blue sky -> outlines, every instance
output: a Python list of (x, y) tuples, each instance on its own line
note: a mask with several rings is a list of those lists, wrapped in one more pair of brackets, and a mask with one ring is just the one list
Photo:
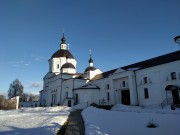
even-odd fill
[(89, 49), (92, 49), (92, 54), (94, 62), (94, 66), (104, 71), (106, 71), (123, 66), (168, 53), (179, 50), (180, 48), (173, 40), (175, 36), (180, 35), (180, 0), (112, 0), (30, 0), (0, 0), (0, 66), (0, 94), (8, 91), (10, 83), (17, 78), (21, 81), (25, 88), (24, 91), (28, 93), (38, 93), (38, 91), (42, 89), (42, 83), (44, 75), (48, 72), (48, 60), (54, 52), (58, 50), (63, 30), (64, 29), (66, 39), (68, 44), (70, 44), (70, 50), (77, 61), (77, 72), (83, 72), (88, 65), (89, 55)]

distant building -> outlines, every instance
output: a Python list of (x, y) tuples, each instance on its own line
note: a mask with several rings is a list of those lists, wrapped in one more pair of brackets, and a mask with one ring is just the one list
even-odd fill
[(176, 104), (180, 104), (180, 51), (173, 52), (168, 54), (126, 66), (104, 72), (94, 66), (93, 61), (91, 54), (90, 53), (89, 66), (85, 69), (84, 73), (77, 73), (76, 68), (77, 61), (67, 48), (66, 40), (63, 33), (59, 50), (55, 52), (49, 60), (49, 71), (43, 79), (44, 83), (43, 90), (40, 91), (40, 101), (41, 105), (51, 106), (52, 105), (63, 105), (72, 106), (76, 104), (81, 104), (85, 103), (88, 104), (95, 103), (99, 105), (113, 105), (117, 104), (136, 105), (144, 106), (153, 105), (164, 105), (172, 103)]

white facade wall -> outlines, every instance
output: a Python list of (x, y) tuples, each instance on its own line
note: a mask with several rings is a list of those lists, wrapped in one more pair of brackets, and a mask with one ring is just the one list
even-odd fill
[[(71, 100), (73, 106), (75, 99), (76, 92), (79, 96), (79, 103), (86, 103), (90, 104), (92, 103), (108, 105), (122, 104), (124, 101), (124, 92), (129, 92), (130, 98), (130, 105), (139, 105), (143, 106), (154, 105), (159, 105), (167, 98), (172, 98), (172, 91), (166, 91), (165, 88), (169, 85), (174, 85), (180, 87), (180, 60), (156, 66), (138, 70), (137, 68), (126, 70), (120, 68), (116, 70), (113, 74), (109, 74), (108, 77), (97, 80), (92, 81), (91, 79), (95, 77), (98, 74), (103, 73), (98, 69), (83, 74), (80, 76), (84, 79), (75, 79), (74, 76), (79, 76), (79, 74), (76, 74), (76, 69), (68, 68), (61, 68), (64, 64), (68, 62), (73, 64), (75, 68), (77, 63), (75, 59), (68, 58), (65, 57), (53, 58), (49, 60), (49, 72), (45, 75), (44, 80), (44, 84), (43, 89), (40, 93), (40, 102), (44, 105), (49, 106), (53, 104), (68, 105), (68, 101)], [(101, 89), (76, 89), (89, 84), (89, 83), (93, 85), (97, 86)], [(176, 73), (177, 79), (172, 80), (171, 75), (172, 71)], [(145, 97), (145, 89), (148, 90), (148, 97)], [(148, 78), (147, 79), (147, 83), (144, 83), (144, 77)], [(61, 49), (66, 49), (64, 45), (62, 44)], [(90, 66), (93, 66), (93, 63), (90, 63)], [(180, 89), (179, 91), (178, 91), (180, 96)]]
[(76, 69), (68, 68), (63, 68), (62, 70), (62, 74), (63, 73), (75, 74), (76, 73)]
[[(136, 87), (135, 76), (134, 71), (126, 71), (122, 72), (116, 73), (112, 75), (109, 77), (111, 81), (112, 92), (114, 97), (114, 104), (118, 104), (123, 102), (120, 101), (122, 101), (122, 97), (121, 92), (123, 90), (129, 90), (130, 96), (130, 103), (131, 105), (135, 105), (139, 104), (137, 102), (137, 94)], [(123, 80), (125, 83), (125, 88), (123, 85)]]
[(89, 77), (88, 77), (90, 80), (96, 76), (98, 74), (102, 73), (103, 72), (98, 69), (97, 69), (93, 71), (89, 71)]
[[(86, 83), (86, 80), (80, 79), (73, 79), (72, 76), (73, 75), (61, 74), (56, 75), (56, 76), (44, 79), (45, 83), (46, 81), (45, 86), (46, 86), (44, 90), (41, 93), (41, 97), (46, 99), (46, 104), (47, 106), (56, 105), (60, 104), (67, 105), (67, 102), (69, 98), (73, 99), (74, 97), (73, 89), (79, 87), (80, 87)], [(55, 102), (54, 99), (52, 97), (54, 94), (55, 96)], [(72, 100), (72, 104), (74, 103)]]
[(73, 89), (78, 88), (82, 86), (86, 83), (86, 80), (80, 79), (75, 79), (71, 78), (67, 80), (65, 80), (62, 84), (62, 100), (61, 100), (63, 105), (67, 105), (67, 101), (70, 99), (74, 99), (72, 101), (72, 104), (74, 104), (74, 100), (75, 95), (73, 94), (75, 94)]
[(80, 90), (75, 90), (74, 93), (77, 94), (78, 94), (78, 103), (81, 104), (85, 104), (89, 105), (93, 103), (99, 104), (99, 98), (100, 94), (99, 89), (78, 89)]
[[(165, 90), (166, 86), (171, 85), (175, 85), (180, 87), (180, 61), (176, 61), (174, 62), (173, 62), (148, 68), (136, 71), (137, 80), (137, 84), (139, 99), (139, 104), (144, 106), (151, 105), (160, 105), (167, 97), (166, 98), (167, 93), (171, 93)], [(178, 77), (176, 80), (170, 80), (170, 73), (172, 72), (176, 72)], [(145, 99), (144, 94), (144, 88), (148, 88), (149, 95), (149, 99)], [(144, 83), (143, 80), (144, 76), (148, 78), (148, 83)], [(168, 94), (169, 96), (172, 94)]]
[[(58, 73), (60, 73), (60, 70), (61, 68), (67, 61), (66, 57), (62, 57), (58, 58), (53, 58), (49, 60), (49, 72)], [(69, 57), (68, 62), (73, 64), (76, 69), (76, 67), (77, 61), (74, 59), (70, 59)]]
[[(104, 79), (97, 80), (92, 82), (91, 83), (99, 87), (100, 88), (99, 95), (99, 100), (98, 104), (104, 104), (108, 105), (109, 103), (109, 105), (113, 104), (113, 98), (111, 92), (109, 81), (109, 79), (108, 78), (104, 78)], [(108, 102), (107, 93), (111, 94), (109, 95), (110, 97), (109, 96), (109, 100)], [(109, 85), (109, 88), (107, 88), (107, 85)]]

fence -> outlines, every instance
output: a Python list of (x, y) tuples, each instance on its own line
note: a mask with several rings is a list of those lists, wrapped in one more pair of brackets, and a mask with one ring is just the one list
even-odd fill
[(20, 107), (19, 104), (19, 97), (18, 96), (12, 99), (4, 99), (0, 98), (0, 110), (5, 110), (18, 109)]
[(27, 102), (20, 102), (22, 108), (23, 107), (37, 107), (41, 106), (39, 102), (40, 101), (34, 101), (30, 102), (31, 101)]

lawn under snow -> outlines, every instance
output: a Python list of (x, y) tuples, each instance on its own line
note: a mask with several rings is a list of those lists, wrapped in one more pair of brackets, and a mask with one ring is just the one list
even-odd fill
[(69, 108), (67, 107), (39, 107), (35, 108), (23, 108), (19, 110), (7, 110), (9, 111), (0, 110), (0, 135), (54, 135), (62, 125), (63, 125), (67, 118), (69, 114)]
[[(84, 110), (83, 110), (82, 114), (85, 124), (85, 131), (86, 135), (180, 135), (180, 109), (172, 110), (171, 111), (169, 106), (169, 108), (162, 109), (158, 108), (152, 109), (154, 108), (141, 109), (143, 108), (133, 106), (117, 105), (110, 111), (99, 109), (93, 107), (89, 107)], [(147, 123), (152, 121), (152, 118), (154, 123), (158, 124), (158, 128), (148, 128), (146, 127)]]

